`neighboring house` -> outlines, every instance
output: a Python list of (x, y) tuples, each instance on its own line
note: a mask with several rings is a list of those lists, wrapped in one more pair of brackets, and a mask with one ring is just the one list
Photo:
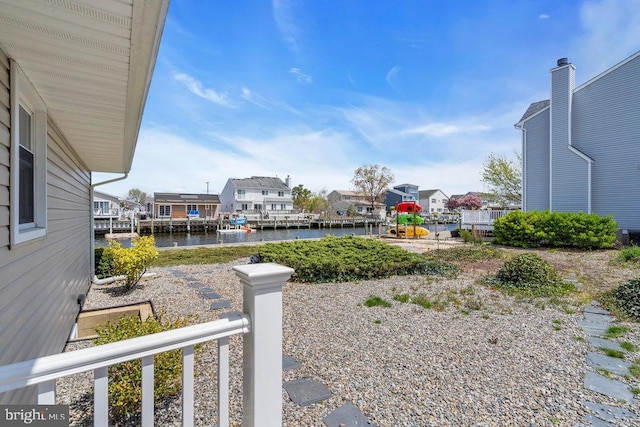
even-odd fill
[[(142, 115), (169, 1), (155, 0), (134, 0), (127, 5), (119, 0), (93, 2), (2, 0), (0, 34), (0, 326), (0, 366), (62, 352), (72, 329), (83, 297), (89, 290), (92, 274), (92, 239), (93, 191), (92, 172), (128, 173), (131, 166)], [(35, 388), (31, 387), (0, 395), (0, 404), (35, 404)]]
[(94, 191), (93, 196), (93, 212), (94, 218), (99, 219), (110, 218), (117, 219), (120, 217), (121, 213), (120, 199), (116, 196), (111, 195), (98, 191)]
[(199, 218), (214, 219), (218, 216), (220, 203), (219, 196), (212, 194), (197, 194), (175, 193), (154, 193), (154, 218), (163, 219), (170, 219)]
[(285, 183), (279, 177), (269, 177), (253, 176), (249, 178), (239, 179), (229, 178), (220, 196), (221, 209), (223, 213), (231, 213), (260, 214), (267, 217), (270, 213), (278, 214), (287, 214), (292, 212), (293, 208), (293, 201), (291, 191), (291, 182), (288, 175)]
[(523, 163), (523, 211), (544, 210), (595, 213), (599, 215), (612, 215), (622, 230), (640, 231), (640, 161), (638, 156), (640, 127), (640, 51), (576, 88), (575, 83), (575, 67), (564, 58), (558, 60), (557, 67), (550, 70), (550, 99), (531, 104), (515, 127), (522, 129)]
[(346, 215), (349, 211), (354, 212), (360, 215), (368, 215), (383, 218), (385, 217), (385, 205), (382, 203), (374, 202), (373, 210), (370, 202), (364, 194), (346, 190), (334, 190), (326, 197), (331, 207), (330, 215)]
[(423, 209), (422, 212), (426, 214), (436, 213), (440, 213), (448, 211), (447, 206), (448, 197), (439, 189), (433, 190), (425, 190), (419, 191), (419, 203)]
[(402, 185), (395, 186), (391, 189), (387, 190), (385, 197), (385, 204), (387, 211), (388, 211), (398, 203), (408, 201), (416, 201), (418, 204), (419, 194), (418, 186), (410, 184), (400, 184)]

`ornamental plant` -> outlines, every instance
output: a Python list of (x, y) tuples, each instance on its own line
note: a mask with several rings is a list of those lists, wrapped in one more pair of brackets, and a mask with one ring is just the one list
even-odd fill
[(146, 269), (150, 262), (157, 258), (159, 253), (155, 245), (154, 236), (145, 236), (132, 239), (132, 248), (124, 248), (115, 240), (111, 240), (109, 246), (103, 253), (103, 257), (111, 257), (112, 271), (113, 275), (122, 275), (126, 276), (126, 289), (129, 290), (135, 286), (146, 271)]
[(614, 292), (616, 303), (625, 313), (627, 315), (637, 321), (640, 321), (640, 278), (629, 280), (629, 281), (619, 286)]
[[(108, 398), (110, 410), (115, 422), (126, 424), (130, 423), (137, 424), (135, 418), (141, 409), (142, 387), (142, 381), (141, 358), (109, 366)], [(144, 322), (137, 316), (121, 316), (117, 322), (109, 323), (95, 329), (98, 336), (95, 341), (95, 345), (101, 345), (183, 327), (187, 325), (186, 319), (167, 320), (161, 316), (157, 317), (149, 316)], [(156, 405), (166, 399), (177, 395), (181, 392), (182, 354), (180, 350), (167, 351), (154, 356), (154, 398)]]

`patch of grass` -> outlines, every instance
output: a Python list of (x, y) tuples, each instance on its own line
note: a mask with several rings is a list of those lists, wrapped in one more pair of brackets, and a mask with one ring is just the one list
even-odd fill
[(248, 257), (257, 253), (257, 249), (255, 246), (244, 245), (240, 246), (227, 246), (212, 248), (173, 249), (159, 251), (159, 257), (151, 262), (150, 266), (155, 267), (162, 267), (182, 265), (217, 264), (230, 262), (241, 258)]
[(614, 377), (613, 373), (606, 369), (602, 368), (598, 368), (597, 371), (602, 375), (610, 379), (614, 378)]
[(629, 369), (630, 374), (636, 378), (640, 378), (640, 363), (635, 363), (631, 365)]
[(599, 347), (599, 351), (600, 350), (606, 354), (607, 356), (620, 359), (624, 359), (625, 357), (624, 352), (623, 352), (619, 350), (611, 349), (603, 347)]
[(620, 337), (624, 335), (631, 330), (630, 329), (630, 328), (625, 326), (615, 325), (611, 325), (607, 330), (604, 335), (607, 338), (616, 338)]
[(367, 307), (374, 307), (379, 306), (387, 308), (392, 306), (393, 305), (389, 302), (378, 296), (372, 296), (364, 302)]
[(633, 388), (630, 388), (631, 392), (635, 395), (640, 395), (640, 388), (635, 387), (631, 387)]
[(396, 301), (398, 301), (402, 303), (406, 303), (410, 302), (411, 298), (409, 294), (407, 293), (402, 294), (394, 295), (393, 298)]
[(627, 248), (621, 249), (617, 254), (611, 261), (614, 264), (625, 264), (635, 266), (640, 264), (640, 246), (632, 246)]
[(505, 251), (484, 245), (482, 246), (476, 246), (472, 247), (468, 246), (462, 246), (443, 249), (438, 249), (427, 252), (425, 256), (432, 259), (454, 263), (459, 265), (495, 259), (500, 259), (505, 257)]
[(578, 342), (584, 342), (587, 340), (584, 337), (580, 336), (574, 336), (574, 340)]
[(382, 320), (380, 319), (375, 319), (374, 322), (376, 324), (381, 324), (382, 322)]
[(557, 331), (560, 331), (562, 328), (562, 321), (558, 319), (553, 319), (552, 321), (553, 325), (553, 329)]
[(433, 306), (433, 301), (431, 301), (427, 295), (422, 293), (413, 298), (412, 303), (421, 306), (426, 309), (431, 309)]
[(633, 344), (627, 341), (624, 341), (620, 343), (620, 346), (624, 349), (629, 352), (633, 352), (637, 351), (637, 347)]

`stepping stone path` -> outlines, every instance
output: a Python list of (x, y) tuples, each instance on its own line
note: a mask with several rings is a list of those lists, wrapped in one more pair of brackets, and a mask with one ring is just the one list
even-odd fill
[[(332, 396), (331, 391), (317, 380), (310, 378), (302, 378), (296, 380), (285, 382), (283, 387), (292, 401), (301, 406), (306, 406), (326, 400)], [(375, 426), (353, 404), (347, 402), (324, 417), (323, 422), (327, 427), (346, 427)], [(212, 288), (208, 287), (196, 278), (178, 269), (168, 269), (171, 274), (186, 281), (188, 287), (198, 290), (203, 298), (213, 300), (209, 309), (214, 310), (230, 308), (230, 302), (223, 298)], [(299, 368), (303, 365), (291, 357), (283, 354), (282, 359), (282, 369), (287, 371)], [(218, 318), (236, 318), (242, 316), (241, 312), (234, 311), (220, 314)]]
[[(578, 321), (579, 325), (588, 336), (589, 343), (594, 350), (603, 348), (625, 352), (618, 342), (603, 338), (613, 319), (608, 311), (593, 303), (585, 307), (584, 312), (585, 321)], [(632, 412), (623, 408), (587, 401), (582, 403), (591, 414), (585, 415), (585, 426), (606, 427), (625, 425), (640, 425), (640, 417)], [(609, 378), (596, 372), (588, 371), (585, 376), (584, 387), (589, 390), (599, 393), (619, 401), (635, 404), (639, 403), (633, 392), (629, 389), (628, 385), (620, 381)], [(608, 356), (600, 352), (592, 351), (587, 353), (587, 365), (595, 370), (603, 370), (619, 376), (628, 375), (631, 364), (621, 359)]]

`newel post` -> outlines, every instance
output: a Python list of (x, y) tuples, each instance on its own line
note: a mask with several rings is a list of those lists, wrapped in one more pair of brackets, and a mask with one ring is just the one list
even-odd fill
[(273, 263), (260, 263), (233, 267), (243, 286), (243, 310), (251, 319), (250, 333), (243, 335), (243, 425), (248, 427), (267, 426), (280, 426), (282, 422), (282, 287), (295, 271), (291, 268)]

